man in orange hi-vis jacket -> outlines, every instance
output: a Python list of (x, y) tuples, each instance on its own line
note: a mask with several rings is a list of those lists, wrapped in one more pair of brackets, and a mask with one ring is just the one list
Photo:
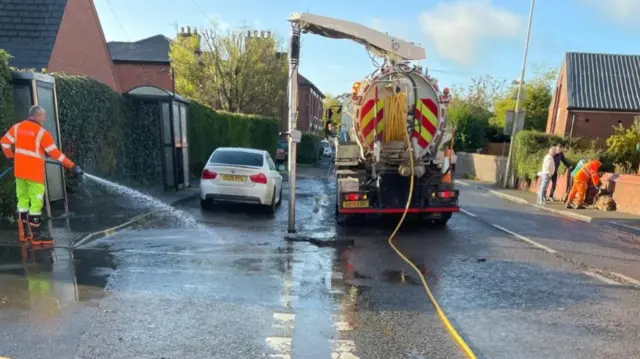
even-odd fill
[[(33, 234), (33, 243), (43, 245), (54, 244), (49, 234), (44, 234), (40, 231), (42, 211), (44, 206), (45, 184), (45, 154), (61, 163), (66, 168), (71, 170), (75, 173), (80, 175), (84, 172), (64, 155), (57, 147), (51, 134), (43, 128), (46, 118), (46, 114), (43, 108), (39, 106), (32, 106), (29, 111), (29, 118), (12, 126), (0, 140), (3, 153), (7, 158), (14, 161), (14, 172), (16, 183), (16, 190), (20, 220), (29, 225)], [(10, 148), (15, 146), (15, 152)]]
[(565, 207), (567, 208), (571, 208), (572, 202), (575, 209), (581, 208), (586, 196), (589, 180), (598, 188), (600, 180), (598, 173), (599, 168), (601, 167), (601, 163), (599, 159), (593, 159), (583, 165), (581, 169), (573, 176), (573, 185), (567, 199)]

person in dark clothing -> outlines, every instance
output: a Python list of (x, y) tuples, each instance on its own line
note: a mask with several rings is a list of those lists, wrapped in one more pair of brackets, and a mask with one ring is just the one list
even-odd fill
[(556, 153), (553, 158), (555, 165), (555, 170), (551, 177), (551, 186), (548, 198), (548, 200), (553, 201), (553, 197), (556, 187), (558, 174), (559, 164), (562, 163), (567, 169), (571, 168), (571, 165), (564, 155), (562, 145), (557, 143), (556, 148)]

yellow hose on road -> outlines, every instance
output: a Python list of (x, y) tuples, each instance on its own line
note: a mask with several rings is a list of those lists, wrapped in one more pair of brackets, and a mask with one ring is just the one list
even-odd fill
[(410, 183), (409, 194), (404, 211), (400, 220), (388, 239), (388, 243), (401, 259), (403, 260), (416, 272), (420, 279), (426, 293), (437, 313), (440, 320), (454, 341), (463, 352), (468, 359), (476, 359), (476, 356), (461, 336), (453, 326), (436, 300), (431, 291), (424, 276), (417, 266), (409, 259), (394, 245), (393, 240), (399, 229), (403, 223), (409, 210), (414, 188), (414, 160), (408, 133), (405, 126), (405, 132), (404, 137), (408, 147), (410, 164)]

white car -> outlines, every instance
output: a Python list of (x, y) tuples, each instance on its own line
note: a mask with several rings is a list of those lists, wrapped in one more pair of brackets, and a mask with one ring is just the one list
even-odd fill
[(332, 149), (329, 145), (325, 146), (323, 152), (323, 156), (327, 157), (331, 157), (332, 155)]
[(200, 189), (201, 206), (206, 209), (211, 208), (215, 202), (229, 202), (262, 205), (266, 207), (270, 213), (274, 213), (282, 198), (282, 187), (283, 179), (270, 155), (267, 151), (245, 148), (236, 148), (220, 147), (213, 152), (201, 174)]

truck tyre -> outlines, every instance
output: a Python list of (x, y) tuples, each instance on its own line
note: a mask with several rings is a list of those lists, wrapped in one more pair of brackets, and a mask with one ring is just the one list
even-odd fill
[(446, 227), (447, 225), (448, 220), (451, 218), (452, 214), (450, 213), (443, 213), (443, 214), (442, 218), (440, 218), (432, 220), (432, 226), (435, 228), (441, 229)]
[(213, 208), (213, 201), (209, 199), (201, 199), (200, 202), (200, 207), (205, 210), (212, 210)]

